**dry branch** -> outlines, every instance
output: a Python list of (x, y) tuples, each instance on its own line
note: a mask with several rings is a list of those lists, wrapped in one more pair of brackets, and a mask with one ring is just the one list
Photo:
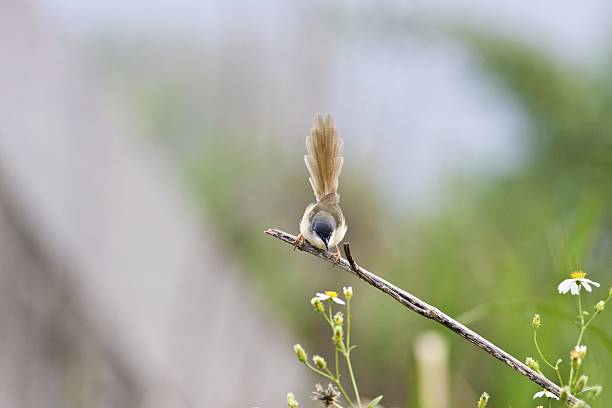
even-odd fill
[[(436, 321), (506, 364), (535, 383), (559, 397), (562, 391), (561, 387), (531, 369), (511, 355), (473, 331), (434, 307), (421, 300), (415, 296), (357, 265), (350, 254), (350, 246), (345, 243), (345, 251), (349, 260), (341, 258), (336, 264), (336, 259), (332, 253), (320, 251), (305, 241), (299, 249), (338, 266), (356, 276), (390, 296), (409, 309), (423, 316)], [(264, 232), (293, 246), (296, 237), (283, 231), (275, 229), (269, 229)], [(571, 395), (567, 399), (571, 406), (584, 404), (584, 402)], [(587, 407), (589, 405), (581, 405)]]

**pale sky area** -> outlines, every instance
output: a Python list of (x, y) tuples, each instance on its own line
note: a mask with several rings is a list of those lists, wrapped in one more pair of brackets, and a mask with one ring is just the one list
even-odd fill
[(328, 7), (350, 7), (353, 12), (366, 12), (372, 9), (389, 9), (400, 15), (429, 15), (433, 18), (449, 18), (474, 23), (540, 43), (559, 54), (574, 58), (591, 58), (606, 49), (610, 35), (610, 23), (612, 19), (612, 3), (605, 0), (590, 0), (578, 2), (562, 2), (551, 0), (532, 1), (492, 2), (485, 0), (469, 0), (459, 1), (443, 0), (398, 2), (362, 0), (338, 2), (330, 2), (321, 0), (296, 2), (239, 0), (230, 2), (218, 1), (181, 0), (169, 1), (132, 0), (128, 2), (116, 0), (82, 2), (73, 0), (34, 0), (35, 4), (46, 14), (66, 24), (68, 28), (89, 34), (111, 30), (117, 32), (147, 34), (160, 33), (160, 27), (178, 33), (209, 34), (222, 33), (228, 25), (236, 25), (256, 19), (266, 23), (260, 25), (262, 31), (282, 31), (291, 25), (304, 10)]
[[(188, 38), (190, 42), (205, 43), (220, 55), (236, 52), (236, 61), (222, 57), (210, 64), (222, 76), (233, 62), (238, 70), (253, 70), (256, 80), (274, 84), (258, 101), (257, 114), (263, 116), (285, 112), (288, 99), (293, 102), (290, 122), (308, 125), (313, 111), (334, 112), (339, 127), (347, 140), (347, 151), (372, 160), (386, 190), (397, 194), (399, 205), (414, 204), (422, 207), (440, 188), (440, 182), (449, 174), (485, 174), (508, 171), (518, 164), (526, 129), (523, 115), (479, 68), (462, 47), (447, 38), (429, 34), (428, 27), (448, 21), (479, 27), (516, 38), (544, 49), (564, 62), (593, 67), (606, 58), (612, 18), (612, 2), (600, 0), (578, 2), (538, 1), (489, 2), (484, 0), (395, 2), (385, 1), (315, 2), (251, 1), (212, 2), (194, 0), (156, 1), (151, 0), (83, 2), (68, 0), (35, 0), (35, 5), (69, 34), (84, 42), (100, 37), (165, 39)], [(296, 97), (305, 87), (293, 84), (318, 80), (317, 73), (295, 72), (295, 66), (302, 68), (304, 55), (315, 55), (317, 46), (327, 50), (325, 91), (321, 98), (295, 102)], [(386, 22), (380, 16), (391, 16), (399, 21), (416, 22), (413, 35), (388, 34), (374, 28)], [(243, 45), (249, 48), (253, 43), (260, 47), (253, 58), (238, 48)], [(313, 22), (312, 34), (307, 26)]]

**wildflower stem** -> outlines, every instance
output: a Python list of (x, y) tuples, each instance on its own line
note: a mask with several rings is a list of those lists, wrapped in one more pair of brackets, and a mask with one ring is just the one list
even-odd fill
[(555, 365), (554, 367), (544, 356), (543, 353), (542, 353), (537, 340), (537, 331), (534, 330), (533, 335), (534, 343), (539, 354), (539, 355), (542, 359), (550, 368), (555, 369)]
[(576, 346), (580, 345), (583, 336), (586, 329), (593, 320), (597, 315), (599, 313), (595, 312), (589, 319), (586, 323), (582, 322), (581, 327), (581, 328), (578, 339)]
[(350, 342), (351, 324), (350, 303), (350, 299), (347, 299), (347, 304), (346, 308), (347, 316), (347, 328), (345, 353), (345, 357), (347, 361), (347, 365), (353, 386), (358, 406), (361, 407), (361, 402), (358, 389), (350, 360)]
[(570, 387), (572, 387), (576, 384), (577, 384), (578, 379), (580, 375), (580, 371), (581, 367), (578, 367), (576, 370), (574, 378), (574, 384), (570, 384)]
[[(579, 318), (580, 330), (578, 338), (576, 343), (576, 347), (580, 345), (584, 334), (585, 329), (584, 314), (582, 308), (581, 295), (582, 287), (580, 284), (579, 286), (577, 298)], [(571, 364), (569, 377), (568, 384), (570, 388), (573, 386), (574, 376), (574, 368), (573, 364)]]
[(578, 291), (578, 306), (580, 325), (580, 331), (576, 346), (579, 346), (582, 340), (583, 335), (585, 330), (584, 314), (582, 308), (581, 295), (581, 291), (582, 287), (581, 285)]
[(330, 380), (335, 382), (336, 381), (334, 377), (331, 375), (325, 372), (320, 370), (317, 368), (313, 366), (308, 362), (303, 363), (309, 368), (318, 374)]
[(346, 348), (348, 353), (350, 353), (350, 344), (351, 324), (350, 303), (350, 299), (347, 299), (346, 314), (347, 312), (347, 327), (346, 344)]
[(329, 308), (329, 316), (324, 313), (322, 313), (328, 323), (332, 329), (333, 332), (333, 328), (332, 311), (332, 304), (330, 301)]
[(338, 379), (334, 378), (332, 374), (327, 369), (328, 373), (322, 371), (314, 367), (307, 361), (304, 364), (316, 373), (331, 381), (333, 381), (338, 387), (344, 397), (350, 406), (352, 408), (354, 408), (352, 401), (346, 392), (344, 388)]
[(342, 394), (351, 408), (354, 408), (354, 406), (352, 401), (348, 395), (346, 391), (340, 382), (341, 381), (335, 381), (336, 384), (340, 390)]
[(349, 353), (348, 351), (344, 353), (347, 363), (347, 365), (351, 379), (358, 407), (361, 408), (361, 402), (359, 393), (352, 367), (350, 359)]
[[(339, 353), (338, 348), (335, 348), (335, 377), (338, 382), (340, 378), (339, 363)], [(329, 316), (330, 317), (326, 316), (326, 320), (327, 320), (332, 330), (332, 335), (334, 330), (333, 316), (333, 312), (332, 310), (333, 304), (330, 300), (329, 305)]]
[[(601, 313), (601, 311), (595, 311), (593, 314), (586, 323), (585, 323), (581, 333), (582, 336), (582, 334), (594, 319), (595, 317)], [(611, 297), (611, 295), (607, 295), (609, 296), (605, 299), (604, 304), (605, 305), (607, 304)], [(581, 337), (579, 337), (579, 340), (577, 345), (579, 345), (580, 341), (581, 341)]]
[(335, 371), (336, 371), (335, 375), (337, 380), (339, 381), (340, 377), (339, 364), (339, 352), (337, 348), (335, 350)]
[[(325, 370), (326, 372), (320, 370), (314, 367), (308, 363), (308, 361), (305, 362), (306, 366), (318, 374), (322, 376), (335, 383), (342, 394), (351, 408), (355, 408), (354, 407), (353, 403), (340, 381), (339, 360), (339, 351), (337, 347), (335, 350), (335, 374), (331, 372), (327, 367)], [(328, 310), (328, 314), (323, 313), (324, 318), (325, 318), (333, 332), (334, 331), (333, 310), (333, 302), (329, 300)]]
[(559, 385), (562, 386), (564, 385), (563, 382), (558, 365), (559, 364), (557, 364), (553, 366), (545, 357), (541, 351), (537, 339), (537, 330), (534, 330), (534, 334), (533, 337), (535, 346), (539, 354), (539, 355), (546, 364), (551, 368), (556, 371), (556, 373), (560, 383)]

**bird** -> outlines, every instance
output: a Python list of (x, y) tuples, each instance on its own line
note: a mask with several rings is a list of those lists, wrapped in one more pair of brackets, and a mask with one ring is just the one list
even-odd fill
[(327, 251), (335, 247), (336, 262), (340, 259), (340, 252), (338, 245), (343, 239), (347, 231), (347, 225), (342, 211), (339, 204), (338, 183), (344, 160), (342, 155), (344, 142), (338, 133), (331, 115), (329, 113), (324, 119), (320, 114), (316, 114), (311, 134), (306, 137), (305, 141), (307, 153), (303, 158), (310, 176), (309, 180), (315, 196), (316, 202), (312, 203), (307, 206), (299, 224), (300, 232), (295, 241), (295, 247), (302, 247), (304, 240), (319, 249)]

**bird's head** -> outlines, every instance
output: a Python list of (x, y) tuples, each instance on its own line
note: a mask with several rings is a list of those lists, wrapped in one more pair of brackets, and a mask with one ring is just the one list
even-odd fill
[(333, 233), (336, 228), (336, 223), (334, 219), (331, 215), (323, 211), (316, 214), (312, 221), (312, 229), (314, 233), (322, 240), (324, 244), (326, 249), (329, 249), (328, 245), (331, 237)]

